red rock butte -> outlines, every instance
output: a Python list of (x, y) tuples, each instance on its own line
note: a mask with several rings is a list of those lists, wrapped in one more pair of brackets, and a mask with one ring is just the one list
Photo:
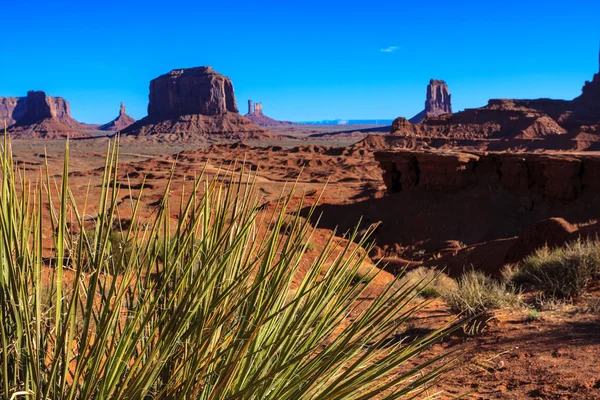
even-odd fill
[(182, 69), (177, 69), (152, 80), (150, 86), (148, 116), (136, 122), (124, 130), (123, 134), (133, 136), (149, 136), (160, 135), (164, 138), (175, 140), (189, 140), (205, 138), (210, 135), (218, 135), (230, 138), (263, 137), (272, 135), (251, 121), (241, 116), (238, 112), (233, 86), (230, 79), (214, 71), (211, 66)]
[(27, 97), (7, 98), (0, 98), (0, 118), (4, 119), (8, 127), (8, 131), (11, 136), (17, 138), (29, 138), (42, 139), (89, 137), (90, 135), (83, 131), (91, 127), (75, 120), (71, 116), (69, 103), (61, 97), (49, 97), (42, 91), (28, 91)]

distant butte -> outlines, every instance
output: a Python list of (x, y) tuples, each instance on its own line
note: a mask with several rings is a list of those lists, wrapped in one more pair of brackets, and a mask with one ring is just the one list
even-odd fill
[[(571, 101), (567, 100), (539, 99), (527, 100), (505, 99), (491, 99), (486, 106), (451, 114), (450, 94), (444, 82), (431, 80), (429, 87), (425, 111), (409, 121), (404, 118), (395, 119), (391, 129), (391, 136), (385, 140), (397, 147), (424, 148), (470, 148), (492, 150), (530, 150), (543, 149), (566, 150), (600, 150), (600, 71), (583, 86), (581, 95)], [(421, 123), (410, 123), (419, 120), (424, 117)]]
[(70, 137), (74, 138), (91, 136), (85, 130), (91, 127), (74, 120), (71, 116), (69, 103), (61, 97), (49, 97), (42, 91), (29, 91), (26, 98), (0, 98), (0, 118), (4, 118), (9, 126), (8, 131), (13, 137), (18, 138), (53, 139)]
[(264, 127), (272, 127), (287, 126), (292, 125), (292, 122), (283, 121), (279, 121), (271, 118), (263, 114), (262, 102), (253, 103), (253, 100), (248, 100), (248, 113), (244, 116), (249, 119), (258, 125)]
[(425, 109), (421, 112), (409, 120), (411, 123), (416, 124), (420, 123), (428, 117), (436, 117), (445, 114), (452, 114), (451, 95), (448, 86), (444, 80), (431, 79), (427, 89), (425, 105)]
[(121, 103), (118, 117), (108, 123), (98, 127), (98, 130), (105, 131), (120, 131), (126, 128), (137, 121), (126, 113), (126, 109), (125, 104)]
[(148, 116), (140, 120), (123, 130), (123, 135), (151, 137), (158, 134), (162, 139), (173, 140), (192, 140), (217, 135), (221, 137), (238, 139), (272, 137), (270, 133), (239, 114), (234, 93), (233, 85), (230, 79), (216, 72), (210, 66), (184, 69), (176, 69), (155, 79), (150, 82), (150, 89), (148, 111)]

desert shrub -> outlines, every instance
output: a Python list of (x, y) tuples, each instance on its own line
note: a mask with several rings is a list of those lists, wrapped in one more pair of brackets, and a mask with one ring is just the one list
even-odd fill
[(527, 320), (528, 322), (532, 322), (539, 321), (541, 318), (540, 311), (535, 308), (529, 308), (527, 312)]
[(447, 293), (455, 290), (458, 287), (456, 281), (443, 272), (431, 268), (423, 267), (419, 267), (409, 271), (401, 278), (400, 283), (405, 284), (416, 285), (422, 296), (427, 298), (436, 297), (440, 297), (443, 293)]
[(515, 307), (521, 304), (520, 296), (514, 292), (512, 288), (504, 283), (494, 279), (478, 271), (472, 270), (462, 275), (458, 280), (456, 288), (442, 293), (442, 297), (449, 305), (452, 311), (470, 316), (488, 312), (495, 309), (510, 307)]
[[(274, 220), (279, 227), (286, 217), (285, 205), (266, 218), (260, 211), (261, 195), (252, 185), (253, 177), (199, 177), (179, 205), (176, 221), (169, 211), (170, 180), (155, 212), (149, 218), (138, 216), (142, 188), (134, 201), (124, 204), (133, 222), (113, 240), (128, 243), (127, 252), (114, 255), (112, 226), (119, 226), (118, 146), (109, 148), (99, 196), (81, 203), (97, 211), (95, 236), (89, 240), (69, 240), (69, 226), (79, 225), (75, 232), (84, 232), (80, 208), (69, 190), (68, 147), (57, 195), (47, 173), (43, 183), (29, 184), (25, 171), (16, 172), (7, 139), (1, 153), (0, 235), (0, 397), (48, 399), (152, 399), (260, 399), (371, 398), (385, 391), (387, 398), (416, 397), (448, 367), (437, 358), (415, 358), (446, 333), (438, 330), (418, 340), (387, 345), (386, 341), (420, 306), (408, 302), (417, 288), (389, 285), (384, 292), (357, 310), (356, 305), (363, 300), (365, 286), (352, 284), (352, 275), (366, 262), (366, 239), (356, 240), (356, 229), (342, 249), (333, 236), (304, 267), (305, 244), (313, 228), (306, 224), (296, 225), (286, 236), (264, 225)], [(120, 273), (110, 274), (111, 262)]]
[(583, 240), (579, 239), (562, 247), (551, 249), (546, 246), (538, 250), (521, 262), (517, 269), (513, 273), (511, 278), (514, 283), (520, 285), (530, 285), (539, 290), (547, 297), (559, 299), (570, 299), (579, 297), (585, 290), (592, 278), (600, 276), (600, 243), (596, 240)]

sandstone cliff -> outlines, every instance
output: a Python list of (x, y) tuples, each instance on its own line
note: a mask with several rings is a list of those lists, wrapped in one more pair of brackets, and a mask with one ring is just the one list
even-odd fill
[(26, 106), (24, 97), (0, 97), (0, 123), (3, 128), (5, 123), (7, 127), (15, 124), (18, 120), (22, 119), (25, 113)]
[(536, 194), (545, 199), (554, 200), (571, 201), (579, 197), (584, 190), (600, 194), (600, 159), (597, 155), (567, 154), (517, 153), (395, 150), (375, 152), (375, 157), (383, 170), (384, 183), (390, 193), (409, 190), (452, 193), (478, 186), (485, 188), (495, 187), (503, 190)]
[(251, 121), (241, 116), (238, 112), (232, 83), (230, 79), (216, 72), (210, 67), (197, 67), (195, 68), (174, 70), (151, 81), (148, 110), (148, 116), (136, 122), (123, 130), (123, 134), (133, 136), (152, 136), (157, 135), (162, 140), (188, 140), (205, 139), (211, 135), (218, 135), (222, 137), (238, 139), (252, 137), (260, 138), (271, 136), (268, 132)]
[[(551, 153), (507, 153), (448, 151), (420, 151), (401, 150), (376, 152), (375, 157), (383, 171), (383, 178), (389, 194), (383, 198), (374, 200), (360, 210), (353, 210), (368, 220), (383, 221), (376, 238), (382, 244), (401, 243), (405, 245), (417, 244), (436, 254), (427, 263), (445, 268), (450, 274), (459, 275), (466, 268), (475, 266), (491, 274), (499, 275), (503, 265), (516, 262), (544, 245), (558, 245), (581, 236), (594, 236), (600, 232), (600, 223), (595, 222), (600, 216), (600, 157), (596, 154)], [(462, 243), (459, 249), (447, 249), (450, 240)], [(351, 213), (351, 210), (339, 210), (338, 213)]]
[(232, 84), (230, 79), (214, 71), (211, 66), (174, 70), (155, 79), (150, 82), (150, 89), (148, 111), (148, 117), (177, 117), (183, 115), (197, 114), (206, 115), (221, 115), (230, 112), (234, 113), (238, 112)]

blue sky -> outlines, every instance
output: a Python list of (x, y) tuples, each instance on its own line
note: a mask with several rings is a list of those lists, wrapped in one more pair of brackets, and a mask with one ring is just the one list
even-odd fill
[(169, 2), (139, 1), (8, 1), (2, 4), (3, 45), (0, 54), (0, 96), (21, 96), (31, 89), (44, 90), (51, 95), (64, 97), (70, 102), (73, 116), (78, 120), (91, 123), (102, 123), (116, 117), (120, 101), (125, 102), (131, 115), (141, 119), (146, 113), (149, 80), (175, 68), (210, 65), (233, 80), (240, 111), (246, 113), (246, 99), (262, 101), (265, 114), (277, 119), (298, 121), (339, 118), (346, 119), (411, 117), (423, 108), (426, 86), (430, 78), (445, 79), (449, 84), (455, 110), (484, 105), (489, 98), (573, 98), (598, 69), (598, 50), (600, 39), (600, 1), (433, 1), (412, 2), (394, 1), (313, 1), (230, 0), (226, 2), (186, 1)]

